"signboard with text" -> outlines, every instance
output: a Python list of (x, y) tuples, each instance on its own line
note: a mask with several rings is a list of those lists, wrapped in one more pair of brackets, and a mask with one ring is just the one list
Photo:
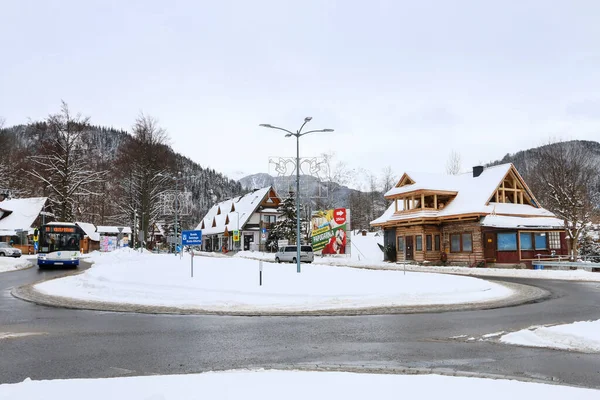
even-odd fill
[(347, 209), (342, 208), (333, 209), (315, 212), (311, 220), (311, 241), (313, 248), (314, 254), (350, 254), (350, 241), (347, 237), (347, 232), (349, 228), (349, 214)]
[(202, 245), (202, 230), (192, 230), (188, 231), (183, 231), (182, 234), (182, 245)]

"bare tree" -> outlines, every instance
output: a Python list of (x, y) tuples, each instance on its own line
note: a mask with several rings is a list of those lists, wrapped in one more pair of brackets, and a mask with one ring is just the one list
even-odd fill
[(39, 153), (30, 157), (35, 167), (25, 171), (41, 182), (50, 194), (50, 200), (54, 207), (55, 214), (63, 221), (69, 221), (73, 219), (76, 212), (76, 198), (101, 195), (91, 189), (94, 184), (102, 181), (105, 177), (107, 171), (95, 171), (91, 169), (82, 145), (82, 140), (89, 130), (89, 118), (84, 118), (79, 114), (72, 116), (67, 104), (63, 100), (60, 113), (49, 116), (44, 123), (36, 124), (39, 149)]
[(390, 189), (394, 187), (397, 182), (398, 179), (391, 166), (388, 166), (383, 169), (381, 179), (381, 185), (382, 191), (385, 195)]
[(447, 161), (446, 166), (446, 171), (448, 175), (456, 175), (460, 174), (462, 166), (462, 164), (461, 155), (457, 152), (453, 150), (450, 154)]
[(176, 167), (173, 163), (174, 159), (172, 151), (168, 145), (169, 137), (166, 131), (158, 125), (158, 119), (140, 113), (133, 126), (133, 136), (122, 148), (117, 162), (123, 172), (120, 181), (120, 220), (130, 222), (132, 226), (135, 219), (145, 241), (150, 226), (157, 221), (161, 215), (160, 202), (160, 196), (166, 190), (171, 188), (174, 184), (173, 178)]
[(5, 118), (4, 118), (0, 116), (0, 129), (3, 129), (5, 122)]
[(532, 174), (534, 186), (538, 196), (543, 205), (564, 221), (573, 257), (577, 259), (577, 243), (580, 236), (588, 224), (592, 221), (600, 196), (598, 177), (600, 171), (597, 160), (589, 150), (582, 146), (559, 142), (539, 148), (536, 159), (537, 162)]

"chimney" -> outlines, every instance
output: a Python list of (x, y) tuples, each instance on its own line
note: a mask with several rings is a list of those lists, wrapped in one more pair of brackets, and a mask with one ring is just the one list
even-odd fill
[(484, 169), (484, 167), (482, 166), (474, 166), (473, 169), (473, 176), (474, 178), (479, 177), (482, 173)]

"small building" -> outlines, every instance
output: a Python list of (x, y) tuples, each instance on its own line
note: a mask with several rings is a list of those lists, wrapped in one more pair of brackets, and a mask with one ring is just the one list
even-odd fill
[(384, 228), (385, 249), (395, 248), (395, 255), (390, 256), (398, 261), (437, 262), (441, 261), (472, 266), (484, 264), (498, 266), (530, 265), (533, 259), (568, 254), (566, 235), (563, 222), (541, 206), (513, 164), (505, 164), (492, 167), (474, 167), (472, 172), (453, 176), (412, 172), (405, 172), (396, 185), (384, 195), (392, 203), (384, 214), (370, 224)]
[[(13, 242), (14, 246), (21, 249), (24, 254), (33, 254), (34, 250), (34, 244), (30, 237), (34, 233), (34, 229), (42, 224), (46, 215), (51, 216), (49, 201), (47, 197), (35, 197), (33, 198), (12, 199), (0, 201), (0, 242)], [(50, 222), (49, 220), (44, 222)]]
[(93, 251), (100, 250), (100, 233), (98, 233), (94, 224), (81, 222), (75, 222), (85, 233), (84, 238), (80, 242), (81, 251), (84, 253), (89, 253)]
[[(235, 198), (226, 200), (214, 205), (195, 229), (202, 230), (203, 243), (202, 249), (206, 251), (243, 250), (264, 250), (269, 231), (272, 229), (279, 215), (278, 208), (282, 200), (272, 187), (266, 187)], [(239, 230), (240, 237), (238, 242), (234, 242), (232, 233)]]

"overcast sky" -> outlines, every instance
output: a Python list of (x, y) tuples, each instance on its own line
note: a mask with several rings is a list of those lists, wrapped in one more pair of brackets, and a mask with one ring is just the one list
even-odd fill
[(262, 122), (297, 130), (305, 116), (313, 116), (310, 129), (333, 128), (336, 133), (307, 135), (301, 139), (300, 154), (307, 157), (330, 151), (353, 168), (363, 168), (378, 174), (388, 165), (399, 173), (405, 170), (443, 172), (451, 149), (462, 154), (463, 168), (503, 157), (507, 153), (539, 145), (553, 138), (600, 140), (600, 1), (584, 1), (280, 1), (0, 1), (0, 115), (11, 125), (44, 118), (59, 109), (62, 98), (97, 124), (129, 129), (140, 111), (155, 116), (171, 135), (173, 148), (201, 164), (237, 178), (244, 174), (268, 171), (268, 156), (295, 156), (295, 143), (281, 132), (257, 127)]

